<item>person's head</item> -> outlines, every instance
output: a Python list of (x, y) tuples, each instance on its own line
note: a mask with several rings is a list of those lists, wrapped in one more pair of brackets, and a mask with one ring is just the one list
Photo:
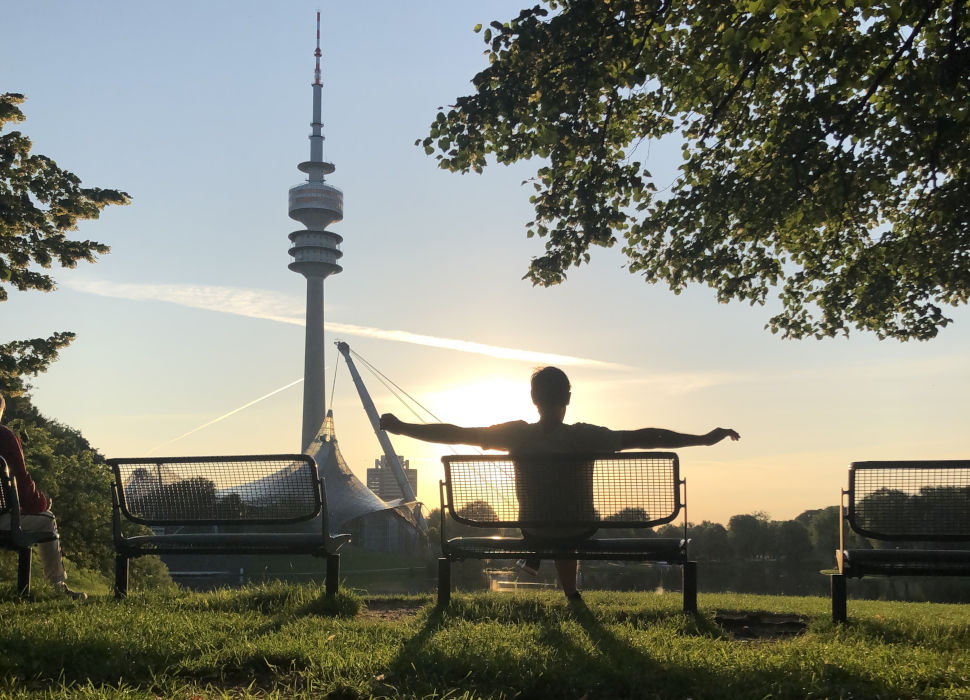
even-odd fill
[(567, 375), (561, 370), (555, 367), (545, 367), (534, 371), (531, 380), (531, 396), (534, 403), (537, 407), (541, 416), (550, 415), (560, 411), (560, 419), (565, 413), (565, 408), (569, 404), (571, 396), (571, 387)]

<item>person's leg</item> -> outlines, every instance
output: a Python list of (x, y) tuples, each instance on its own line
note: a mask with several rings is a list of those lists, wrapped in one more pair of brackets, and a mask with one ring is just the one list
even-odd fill
[(564, 593), (569, 598), (574, 598), (578, 597), (577, 581), (579, 565), (578, 560), (556, 560), (555, 564)]
[(21, 521), (24, 531), (50, 533), (55, 539), (37, 545), (38, 552), (43, 566), (45, 577), (53, 586), (66, 581), (66, 573), (63, 566), (59, 544), (56, 520), (50, 511), (37, 514), (22, 515)]
[(40, 532), (48, 532), (53, 535), (55, 539), (39, 543), (37, 547), (43, 568), (45, 577), (57, 592), (79, 599), (86, 598), (86, 594), (73, 591), (66, 586), (67, 575), (63, 565), (61, 550), (59, 545), (58, 532), (55, 518), (49, 510), (43, 513), (30, 515), (23, 515), (21, 519), (22, 526), (25, 531)]

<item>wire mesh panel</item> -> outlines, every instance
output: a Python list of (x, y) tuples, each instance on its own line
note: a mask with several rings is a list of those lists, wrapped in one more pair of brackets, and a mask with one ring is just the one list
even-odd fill
[(536, 527), (565, 524), (598, 527), (622, 527), (656, 525), (672, 521), (681, 509), (678, 455), (673, 453), (638, 452), (600, 455), (545, 455), (513, 457), (505, 455), (443, 457), (447, 495), (455, 519), (469, 525), (492, 527)]
[(853, 529), (864, 535), (878, 539), (897, 540), (952, 541), (970, 540), (970, 460), (960, 461), (882, 461), (856, 462), (849, 466), (849, 490), (850, 498), (847, 517)]
[(107, 460), (114, 470), (122, 508), (126, 516), (133, 521), (149, 525), (190, 524), (230, 524), (238, 522), (287, 523), (311, 519), (321, 511), (322, 500), (315, 461), (304, 454), (277, 455), (113, 459)]

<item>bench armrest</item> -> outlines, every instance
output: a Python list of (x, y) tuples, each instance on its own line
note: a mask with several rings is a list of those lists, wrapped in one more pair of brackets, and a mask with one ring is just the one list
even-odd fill
[(122, 527), (122, 509), (118, 492), (118, 486), (114, 481), (111, 485), (112, 509), (112, 526), (113, 538), (116, 543), (125, 540)]
[(22, 532), (19, 496), (16, 482), (4, 458), (0, 455), (0, 487), (2, 490), (4, 505), (10, 516), (10, 525), (9, 529), (12, 534), (16, 535)]

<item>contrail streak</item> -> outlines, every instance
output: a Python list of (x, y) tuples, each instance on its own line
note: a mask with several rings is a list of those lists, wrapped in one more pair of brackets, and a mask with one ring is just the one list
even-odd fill
[[(108, 297), (140, 301), (161, 301), (189, 307), (303, 326), (305, 321), (302, 315), (293, 313), (293, 309), (302, 309), (305, 302), (301, 297), (268, 291), (203, 285), (114, 283), (106, 281), (70, 279), (62, 284), (77, 291)], [(340, 323), (326, 323), (326, 329), (332, 332), (439, 348), (537, 364), (551, 364), (616, 370), (629, 368), (623, 365), (586, 358), (497, 346), (465, 340), (424, 335), (402, 330), (391, 330)]]
[(181, 435), (160, 444), (148, 451), (148, 455), (151, 455), (161, 448), (184, 438), (225, 419), (268, 398), (285, 390), (303, 381), (302, 377), (247, 403), (205, 423)]
[(378, 329), (341, 323), (326, 323), (326, 329), (335, 332), (382, 339), (485, 355), (502, 359), (510, 359), (542, 364), (577, 365), (614, 369), (622, 369), (623, 365), (578, 357), (496, 346), (469, 341), (417, 334), (407, 331)]

